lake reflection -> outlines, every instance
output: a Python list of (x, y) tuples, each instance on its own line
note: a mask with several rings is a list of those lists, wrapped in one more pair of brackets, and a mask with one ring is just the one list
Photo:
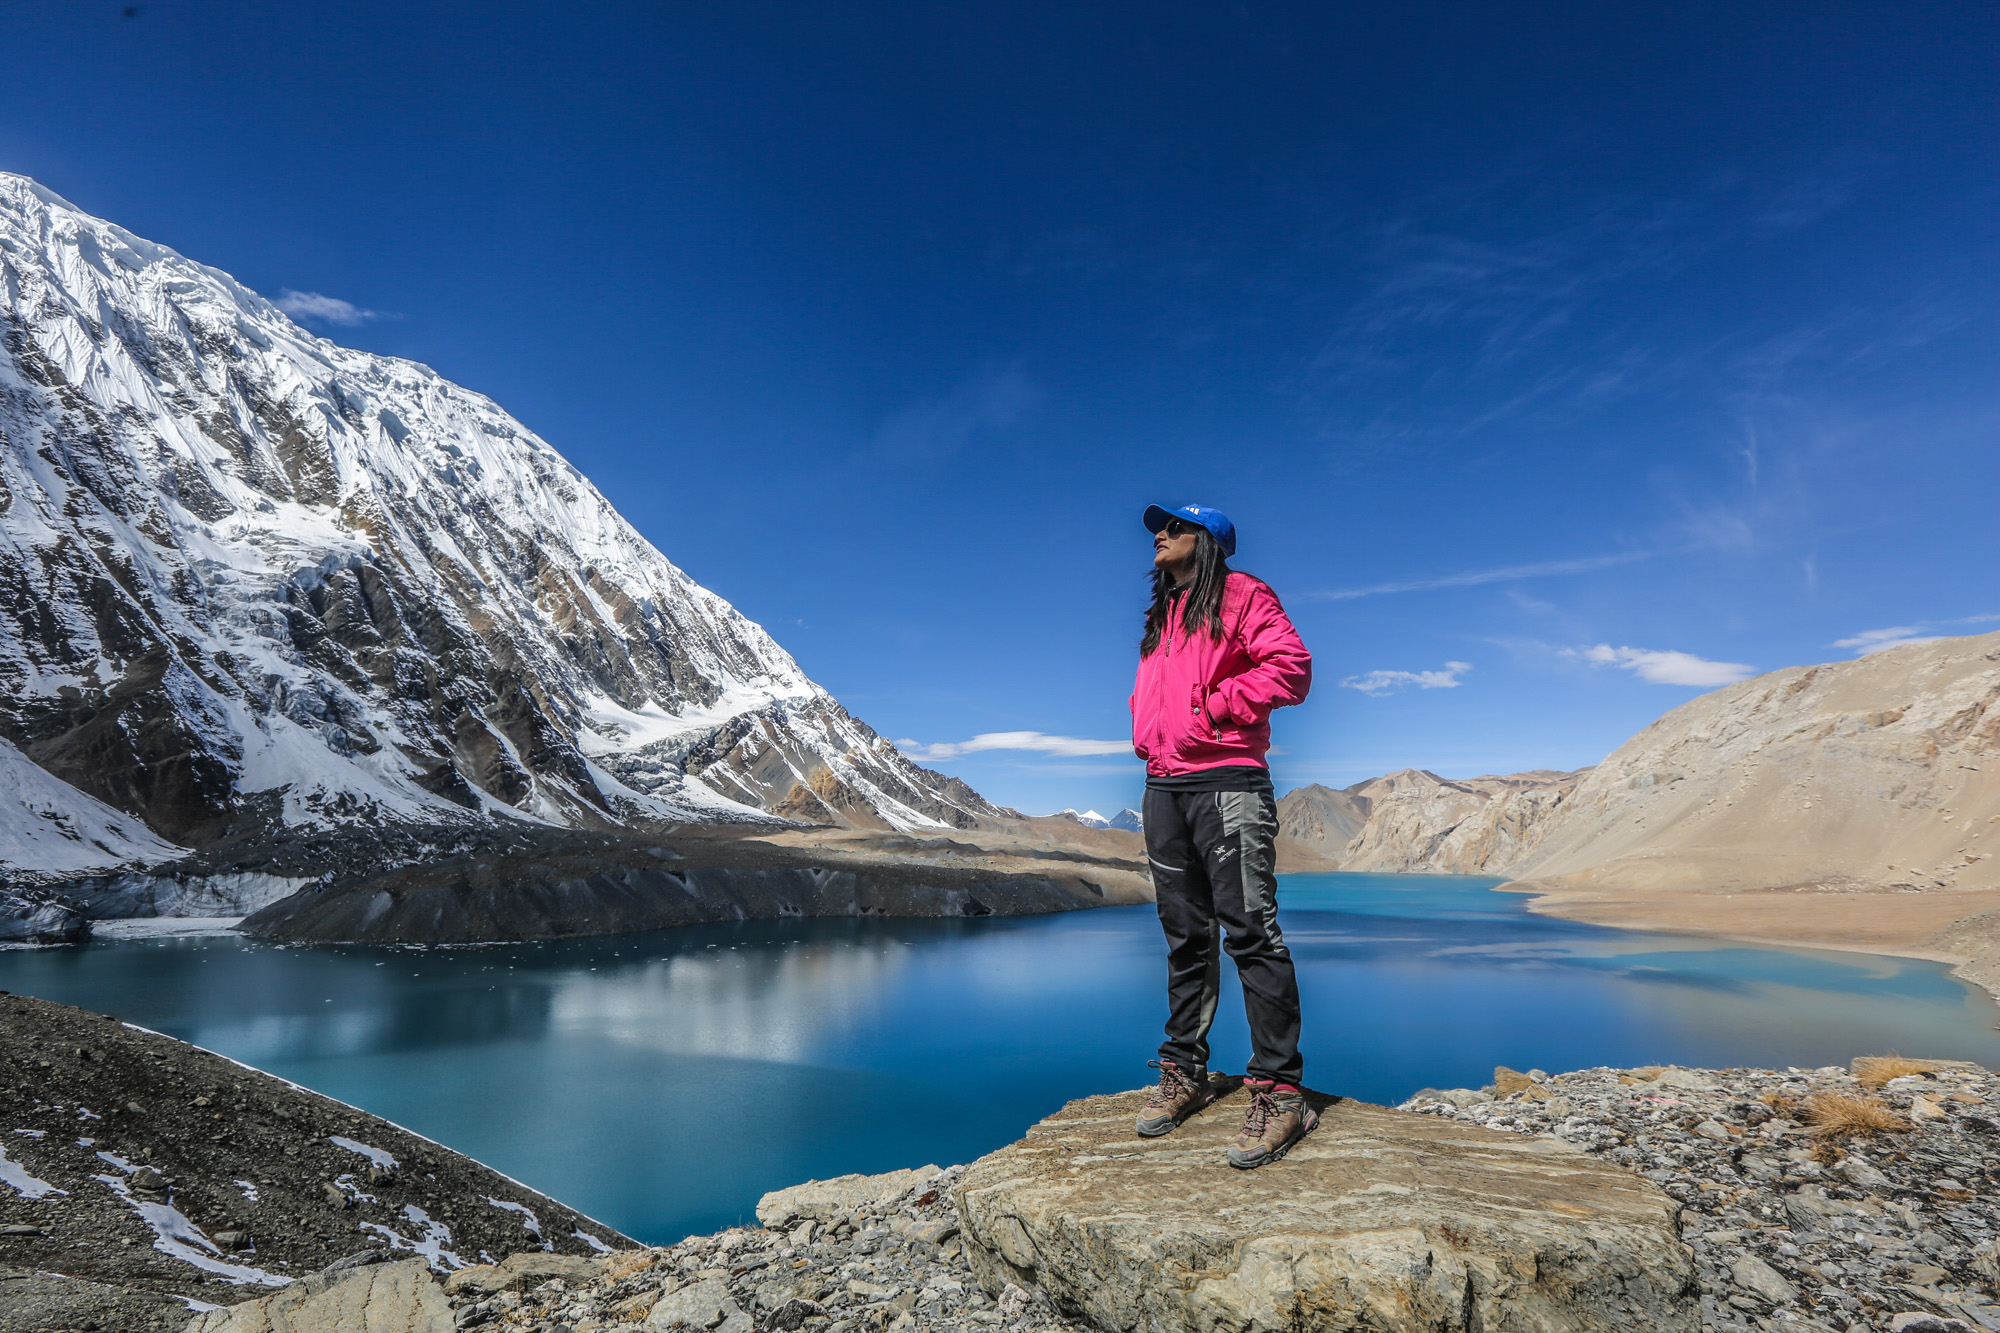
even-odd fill
[[(1148, 906), (1009, 920), (752, 922), (600, 939), (472, 949), (283, 948), (224, 937), (115, 942), (84, 949), (0, 952), (0, 985), (151, 1025), (369, 1109), (467, 1152), (641, 1239), (665, 1241), (746, 1219), (759, 1193), (811, 1177), (967, 1159), (1018, 1136), (1026, 1124), (1073, 1096), (1142, 1084), (1163, 1016), (1159, 929)], [(1372, 1101), (1394, 1102), (1420, 1086), (1480, 1085), (1496, 1063), (1560, 1070), (1598, 1064), (1819, 1065), (1882, 1050), (2000, 1064), (1992, 1006), (1938, 965), (1879, 956), (1750, 947), (1580, 925), (1527, 914), (1524, 899), (1467, 877), (1321, 875), (1283, 877), (1280, 916), (1301, 970), (1308, 1082)], [(1240, 1070), (1248, 1045), (1231, 977), (1216, 1039), (1216, 1067)]]

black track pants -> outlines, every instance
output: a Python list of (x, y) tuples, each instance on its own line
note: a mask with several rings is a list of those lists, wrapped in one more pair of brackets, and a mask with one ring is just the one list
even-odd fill
[(1253, 1050), (1248, 1076), (1298, 1086), (1303, 1070), (1298, 1048), (1301, 1014), (1295, 971), (1276, 919), (1273, 843), (1278, 826), (1274, 798), (1263, 792), (1182, 792), (1147, 789), (1144, 798), (1144, 829), (1159, 913), (1168, 946), (1169, 1015), (1161, 1057), (1185, 1066), (1207, 1066), (1209, 1033), (1219, 1000), (1222, 935), (1242, 981)]

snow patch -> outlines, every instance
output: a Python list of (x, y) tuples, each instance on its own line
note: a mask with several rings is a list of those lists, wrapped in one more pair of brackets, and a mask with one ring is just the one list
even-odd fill
[(99, 801), (41, 768), (10, 742), (0, 738), (0, 865), (50, 872), (94, 871), (168, 860), (186, 854), (184, 849), (158, 838), (142, 822)]
[(97, 1175), (92, 1177), (110, 1189), (138, 1214), (155, 1233), (154, 1249), (237, 1285), (286, 1286), (295, 1279), (249, 1266), (230, 1263), (218, 1257), (223, 1253), (194, 1223), (171, 1204), (138, 1199), (123, 1178), (109, 1175)]
[(504, 1201), (488, 1196), (485, 1201), (494, 1208), (521, 1213), (524, 1228), (536, 1237), (540, 1244), (540, 1249), (552, 1251), (554, 1246), (544, 1235), (537, 1216), (531, 1209), (522, 1204)]
[(329, 1136), (328, 1141), (334, 1145), (366, 1157), (372, 1164), (383, 1169), (392, 1171), (398, 1169), (399, 1164), (397, 1158), (387, 1151), (367, 1145), (345, 1136)]
[(162, 916), (125, 918), (94, 921), (92, 931), (93, 937), (100, 940), (131, 940), (157, 938), (219, 936), (231, 935), (244, 918), (240, 916), (207, 917)]
[(67, 1191), (34, 1176), (20, 1163), (16, 1162), (8, 1156), (4, 1148), (0, 1148), (0, 1182), (6, 1183), (22, 1196), (29, 1199), (40, 1199), (53, 1195), (66, 1195)]
[(434, 1270), (450, 1271), (468, 1266), (467, 1261), (445, 1247), (453, 1239), (449, 1226), (430, 1217), (425, 1209), (410, 1203), (403, 1210), (405, 1218), (423, 1229), (420, 1238), (412, 1239), (384, 1225), (373, 1223), (360, 1223), (359, 1229), (380, 1233), (394, 1249), (411, 1251), (425, 1258)]

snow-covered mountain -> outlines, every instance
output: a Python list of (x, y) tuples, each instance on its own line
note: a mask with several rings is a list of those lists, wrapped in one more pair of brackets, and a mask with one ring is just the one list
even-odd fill
[(1077, 811), (1073, 807), (1056, 812), (1054, 817), (1065, 818), (1087, 827), (1102, 829), (1113, 829), (1137, 832), (1142, 830), (1142, 818), (1138, 811), (1128, 808), (1122, 810), (1116, 815), (1108, 818), (1093, 810)]
[(0, 768), (14, 794), (0, 804), (0, 860), (49, 870), (132, 861), (291, 830), (416, 825), (471, 828), (508, 817), (585, 828), (771, 817), (903, 829), (972, 823), (1002, 813), (962, 783), (916, 766), (832, 698), (761, 628), (667, 561), (563, 456), (491, 401), (417, 363), (345, 349), (312, 334), (230, 277), (88, 215), (27, 178), (0, 172), (0, 740)]

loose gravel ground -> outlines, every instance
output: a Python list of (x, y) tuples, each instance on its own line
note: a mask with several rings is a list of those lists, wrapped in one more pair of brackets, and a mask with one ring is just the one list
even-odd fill
[[(1930, 1333), (1934, 1329), (2000, 1329), (2000, 1082), (1979, 1066), (1932, 1062), (1930, 1070), (1879, 1081), (1891, 1069), (1863, 1060), (1846, 1069), (1591, 1069), (1553, 1076), (1500, 1070), (1487, 1089), (1425, 1090), (1403, 1104), (1403, 1109), (1467, 1121), (1492, 1129), (1548, 1136), (1633, 1168), (1683, 1203), (1681, 1230), (1701, 1266), (1704, 1326), (1718, 1333)], [(1840, 1099), (1854, 1099), (1897, 1127), (1848, 1133), (1820, 1122), (1844, 1109)]]
[(1023, 1333), (1068, 1333), (1088, 1327), (1063, 1320), (1039, 1297), (1011, 1288), (995, 1300), (979, 1288), (964, 1261), (949, 1190), (965, 1169), (961, 1165), (916, 1182), (898, 1197), (877, 1201), (830, 1224), (808, 1220), (783, 1230), (740, 1228), (600, 1260), (590, 1278), (550, 1280), (523, 1290), (486, 1292), (484, 1286), (505, 1283), (504, 1271), (468, 1272), (447, 1281), (459, 1329), (584, 1333), (633, 1327), (714, 1329), (716, 1333), (808, 1329), (815, 1333), (850, 1333), (884, 1329), (899, 1333), (990, 1328)]
[(633, 1242), (471, 1159), (369, 1114), (161, 1034), (98, 1013), (0, 992), (0, 1333), (45, 1333), (58, 1328), (180, 1328), (193, 1305), (233, 1304), (361, 1250), (424, 1255), (446, 1267), (542, 1246), (580, 1256)]

